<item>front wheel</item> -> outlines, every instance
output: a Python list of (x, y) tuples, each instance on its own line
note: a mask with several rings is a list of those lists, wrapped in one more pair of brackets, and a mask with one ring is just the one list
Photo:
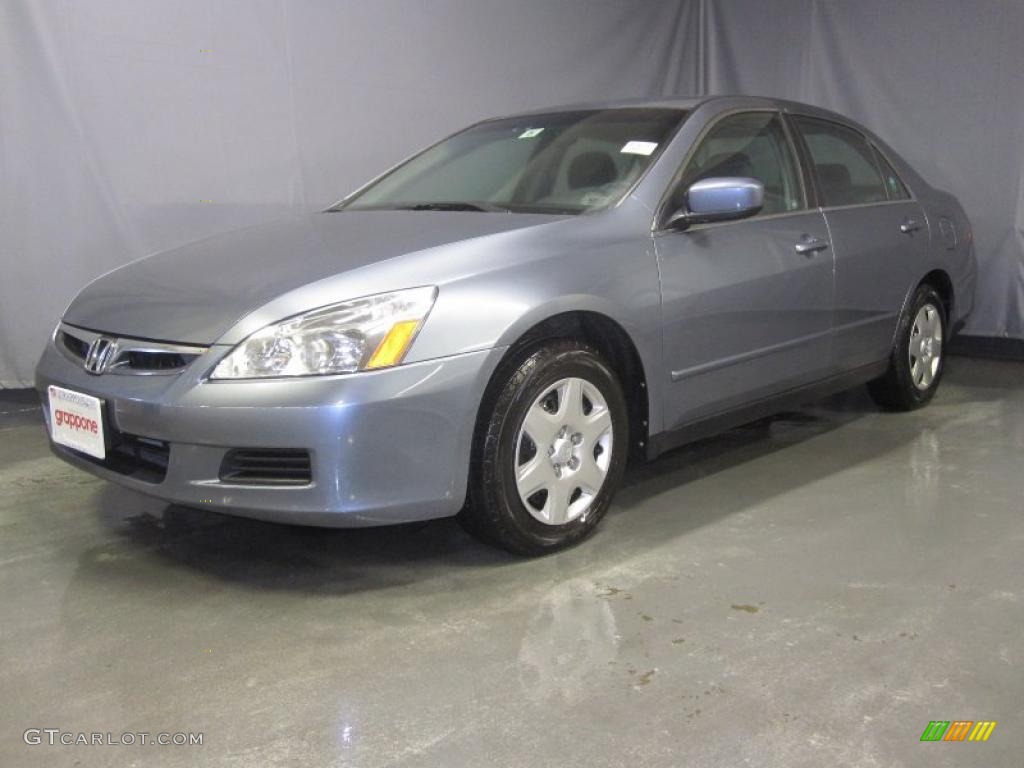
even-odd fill
[(932, 286), (925, 284), (919, 286), (900, 321), (888, 371), (883, 376), (867, 385), (874, 400), (882, 406), (896, 410), (912, 410), (927, 404), (934, 395), (943, 373), (946, 338), (946, 309), (940, 296)]
[(623, 477), (628, 451), (628, 417), (621, 386), (606, 362), (591, 347), (577, 341), (556, 341), (545, 344), (500, 369), (488, 400), (483, 405), (474, 446), (468, 503), (460, 518), (470, 531), (486, 541), (518, 554), (539, 555), (574, 544), (589, 534), (603, 517)]

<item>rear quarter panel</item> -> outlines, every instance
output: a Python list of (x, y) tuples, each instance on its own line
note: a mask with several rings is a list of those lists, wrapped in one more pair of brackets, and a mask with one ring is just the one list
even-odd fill
[(929, 188), (926, 193), (921, 195), (921, 203), (928, 220), (932, 257), (936, 268), (942, 269), (950, 276), (953, 287), (953, 305), (950, 309), (950, 324), (955, 328), (963, 323), (974, 308), (977, 277), (977, 267), (972, 228), (964, 210), (956, 198), (951, 194)]
[(963, 207), (954, 195), (933, 187), (891, 147), (869, 131), (865, 130), (890, 161), (917, 199), (926, 218), (929, 234), (929, 247), (924, 270), (913, 284), (907, 287), (907, 302), (921, 278), (932, 270), (942, 270), (949, 276), (953, 287), (953, 304), (950, 315), (950, 324), (955, 327), (963, 322), (974, 308), (977, 269), (972, 228)]

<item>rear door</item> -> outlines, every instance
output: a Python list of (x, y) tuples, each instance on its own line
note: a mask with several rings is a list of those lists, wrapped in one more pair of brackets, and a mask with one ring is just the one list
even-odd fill
[(703, 178), (727, 176), (754, 177), (766, 186), (765, 205), (758, 215), (744, 220), (696, 225), (683, 232), (663, 228), (654, 234), (661, 276), (665, 374), (672, 381), (665, 402), (665, 427), (670, 430), (814, 380), (827, 374), (833, 305), (833, 265), (823, 213), (809, 206), (794, 148), (784, 122), (777, 110), (750, 110), (720, 116), (707, 129), (682, 167), (662, 212), (663, 220), (685, 204), (685, 193), (691, 184)]
[(847, 371), (885, 359), (889, 355), (902, 304), (913, 283), (921, 277), (929, 239), (926, 217), (919, 205), (885, 159), (860, 132), (848, 126), (827, 120), (797, 115), (791, 117), (813, 167), (818, 200), (823, 209), (830, 233), (836, 268), (833, 361), (836, 371)]

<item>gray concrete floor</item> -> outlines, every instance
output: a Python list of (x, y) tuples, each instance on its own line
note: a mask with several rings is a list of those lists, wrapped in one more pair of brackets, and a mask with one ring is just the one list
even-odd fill
[[(541, 560), (519, 560), (477, 545), (451, 521), (394, 529), (331, 531), (276, 526), (162, 505), (93, 479), (51, 458), (35, 412), (8, 413), (0, 425), (0, 766), (145, 765), (306, 766), (808, 766), (1018, 766), (1024, 746), (1024, 566), (1024, 365), (954, 358), (937, 401), (917, 414), (880, 414), (859, 391), (682, 449), (632, 473), (597, 537), (571, 551)], [(21, 735), (29, 727), (71, 732), (203, 732), (203, 746), (26, 746)], [(930, 720), (997, 720), (988, 743), (921, 743), (918, 739)]]

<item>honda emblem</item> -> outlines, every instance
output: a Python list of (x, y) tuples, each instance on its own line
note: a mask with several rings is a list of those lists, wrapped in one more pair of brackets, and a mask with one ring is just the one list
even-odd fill
[(99, 375), (105, 372), (112, 361), (117, 357), (117, 346), (116, 339), (101, 336), (95, 339), (90, 346), (84, 362), (84, 367), (87, 372), (95, 375)]

